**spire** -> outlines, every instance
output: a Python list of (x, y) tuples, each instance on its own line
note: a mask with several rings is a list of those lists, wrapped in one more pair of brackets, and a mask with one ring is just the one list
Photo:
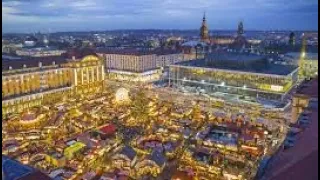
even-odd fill
[(209, 32), (208, 27), (206, 23), (206, 18), (205, 13), (204, 11), (202, 26), (201, 24), (200, 33), (201, 40), (207, 41), (208, 39), (209, 41)]
[(244, 34), (244, 32), (243, 21), (240, 21), (238, 25), (238, 33), (237, 31), (238, 35), (239, 36), (240, 36)]

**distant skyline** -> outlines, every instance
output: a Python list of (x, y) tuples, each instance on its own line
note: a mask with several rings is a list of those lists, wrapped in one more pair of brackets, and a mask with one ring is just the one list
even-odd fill
[(235, 30), (239, 21), (244, 21), (245, 30), (318, 30), (318, 0), (247, 0), (243, 1), (239, 0), (163, 0), (2, 0), (2, 29), (4, 33), (28, 33), (42, 31), (40, 32), (89, 31), (97, 31), (121, 29), (199, 29), (202, 19), (203, 13), (206, 12), (207, 22), (210, 30)]

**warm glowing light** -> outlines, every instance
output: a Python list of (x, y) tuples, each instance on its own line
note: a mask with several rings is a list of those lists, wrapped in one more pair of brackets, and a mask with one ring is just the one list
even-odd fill
[(302, 52), (301, 55), (302, 58), (305, 58), (306, 53), (304, 52)]
[(116, 95), (116, 102), (120, 103), (123, 102), (129, 101), (129, 92), (128, 90), (124, 88), (121, 88), (117, 90)]
[(271, 85), (271, 90), (276, 91), (283, 91), (283, 86), (273, 85)]

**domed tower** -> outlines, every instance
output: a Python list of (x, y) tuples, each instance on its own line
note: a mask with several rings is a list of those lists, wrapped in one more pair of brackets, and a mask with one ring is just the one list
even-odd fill
[(289, 36), (289, 45), (294, 46), (295, 44), (295, 35), (292, 31)]
[(209, 32), (208, 27), (206, 23), (206, 19), (205, 14), (204, 12), (203, 20), (200, 30), (200, 37), (201, 41), (208, 42), (209, 40)]

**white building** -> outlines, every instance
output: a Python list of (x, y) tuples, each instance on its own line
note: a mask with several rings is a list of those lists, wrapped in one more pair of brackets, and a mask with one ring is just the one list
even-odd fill
[(101, 56), (105, 60), (105, 64), (107, 76), (111, 79), (131, 81), (142, 81), (142, 82), (158, 80), (160, 77), (162, 72), (162, 68), (170, 65), (184, 60), (184, 56), (182, 52), (167, 50), (148, 50), (146, 51), (134, 49), (112, 49), (114, 50), (106, 49), (98, 49), (97, 54)]

